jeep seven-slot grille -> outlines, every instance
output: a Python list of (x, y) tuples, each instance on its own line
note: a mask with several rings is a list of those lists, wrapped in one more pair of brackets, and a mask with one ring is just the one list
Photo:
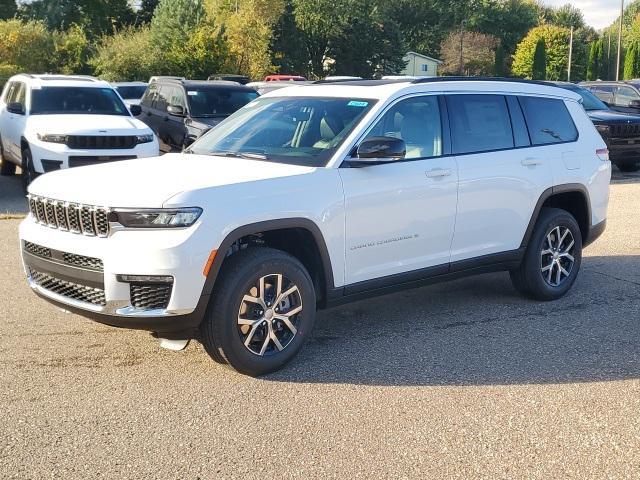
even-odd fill
[(640, 137), (640, 123), (635, 124), (610, 124), (610, 137)]
[(49, 291), (65, 297), (99, 306), (106, 306), (106, 301), (103, 289), (91, 287), (60, 279), (45, 273), (29, 268), (30, 275), (33, 282), (37, 285)]
[(50, 227), (75, 233), (80, 233), (91, 236), (105, 237), (109, 235), (108, 208), (92, 206), (60, 201), (52, 199), (30, 195), (29, 198), (29, 204), (30, 212), (39, 223)]
[(86, 149), (90, 150), (109, 149), (133, 149), (137, 144), (137, 136), (91, 136), (72, 135), (67, 136), (66, 145), (71, 149)]
[(130, 283), (130, 291), (131, 305), (137, 308), (144, 309), (166, 309), (170, 300), (173, 284), (164, 284)]

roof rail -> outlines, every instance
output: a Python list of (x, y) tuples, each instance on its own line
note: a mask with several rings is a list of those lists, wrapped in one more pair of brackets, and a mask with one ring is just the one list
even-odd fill
[(502, 82), (531, 84), (549, 86), (555, 86), (552, 84), (545, 81), (521, 79), (520, 78), (502, 77), (476, 77), (454, 76), (441, 76), (439, 77), (427, 77), (413, 80), (411, 83), (415, 84), (443, 82), (450, 81), (470, 81), (468, 82), (479, 81)]

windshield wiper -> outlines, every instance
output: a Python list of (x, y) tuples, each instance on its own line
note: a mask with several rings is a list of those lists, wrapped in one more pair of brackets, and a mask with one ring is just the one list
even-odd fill
[(215, 151), (207, 153), (207, 155), (214, 156), (221, 156), (237, 158), (241, 158), (257, 160), (268, 160), (268, 155), (254, 152), (245, 152), (223, 151)]

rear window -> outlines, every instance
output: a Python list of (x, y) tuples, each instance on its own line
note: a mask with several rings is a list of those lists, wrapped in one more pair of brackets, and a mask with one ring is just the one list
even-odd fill
[(117, 86), (116, 89), (123, 99), (128, 100), (136, 100), (142, 98), (146, 90), (146, 85), (136, 85), (134, 86)]
[(447, 101), (450, 119), (452, 143), (454, 154), (461, 154), (514, 148), (513, 132), (505, 98), (499, 95), (449, 95)]
[(555, 99), (532, 97), (520, 97), (519, 99), (527, 124), (531, 141), (533, 145), (542, 145), (575, 141), (578, 137), (578, 133), (572, 118), (563, 100)]

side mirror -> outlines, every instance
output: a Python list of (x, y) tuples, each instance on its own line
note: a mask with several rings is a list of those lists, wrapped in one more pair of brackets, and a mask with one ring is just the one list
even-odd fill
[(22, 103), (18, 102), (12, 102), (8, 104), (6, 108), (8, 112), (15, 114), (24, 115), (25, 113), (24, 105)]
[(365, 140), (358, 146), (356, 154), (357, 158), (350, 161), (350, 163), (363, 165), (372, 164), (378, 164), (391, 162), (404, 159), (406, 152), (406, 143), (401, 139), (390, 137), (372, 137)]
[(640, 109), (640, 100), (631, 100), (629, 103), (629, 107), (637, 109)]
[(171, 115), (183, 117), (185, 114), (184, 108), (182, 106), (174, 105), (170, 105), (168, 106), (167, 107), (167, 112)]
[(138, 116), (142, 113), (142, 109), (140, 105), (131, 105), (129, 108), (130, 111), (133, 116)]

